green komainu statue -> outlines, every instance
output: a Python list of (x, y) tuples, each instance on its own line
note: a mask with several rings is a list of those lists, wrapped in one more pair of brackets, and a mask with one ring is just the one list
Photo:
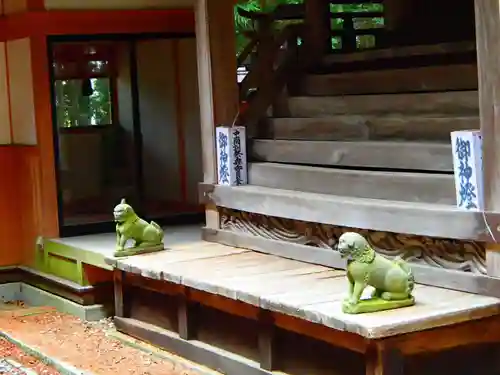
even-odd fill
[[(343, 258), (347, 258), (347, 277), (349, 284), (349, 293), (343, 304), (343, 312), (353, 314), (379, 311), (415, 305), (415, 301), (412, 293), (414, 286), (414, 278), (410, 266), (401, 258), (390, 260), (375, 252), (364, 237), (357, 233), (347, 232), (340, 237), (336, 248)], [(374, 290), (370, 299), (361, 299), (362, 294), (367, 286), (372, 286)]]
[[(139, 217), (132, 208), (123, 198), (120, 203), (114, 209), (113, 213), (116, 224), (116, 250), (114, 256), (117, 257), (135, 255), (143, 253), (158, 251), (164, 249), (163, 239), (164, 235), (163, 229), (156, 223), (152, 221), (149, 223)], [(134, 241), (134, 246), (126, 248), (127, 243), (130, 239)]]

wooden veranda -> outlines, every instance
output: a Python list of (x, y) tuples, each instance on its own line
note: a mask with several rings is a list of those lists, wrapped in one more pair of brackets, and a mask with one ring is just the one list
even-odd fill
[[(497, 359), (500, 294), (499, 235), (500, 213), (500, 130), (497, 98), (500, 21), (498, 1), (475, 0), (475, 23), (470, 11), (473, 1), (457, 1), (457, 13), (450, 17), (449, 32), (432, 39), (445, 10), (439, 8), (427, 21), (431, 30), (415, 40), (406, 40), (399, 34), (419, 23), (412, 16), (421, 15), (425, 6), (409, 9), (413, 1), (383, 1), (387, 32), (377, 31), (381, 43), (366, 51), (356, 51), (356, 34), (342, 30), (344, 51), (331, 52), (330, 0), (305, 0), (304, 6), (278, 10), (272, 14), (243, 14), (259, 25), (254, 43), (237, 59), (232, 39), (224, 37), (233, 34), (233, 0), (197, 0), (196, 21), (204, 180), (200, 187), (200, 198), (206, 205), (206, 225), (202, 230), (202, 241), (195, 240), (188, 246), (172, 247), (172, 251), (124, 260), (107, 259), (114, 269), (117, 328), (229, 374), (269, 374), (276, 370), (294, 374), (318, 374), (326, 370), (341, 374), (410, 374), (441, 369), (455, 373), (495, 374), (500, 370)], [(361, 231), (384, 256), (402, 255), (410, 260), (417, 281), (416, 306), (399, 310), (354, 317), (339, 312), (345, 264), (331, 246), (344, 231)], [(481, 129), (483, 143), (485, 211), (466, 211), (457, 207), (453, 182), (452, 153), (449, 137), (451, 130)], [(246, 127), (249, 140), (249, 185), (240, 186), (218, 186), (214, 126), (231, 125), (237, 120)], [(236, 67), (253, 54), (250, 71), (239, 87), (236, 82)], [(293, 18), (302, 13), (303, 22), (278, 29), (271, 26), (278, 19)], [(320, 358), (306, 355), (308, 345), (339, 366), (321, 363)], [(239, 113), (240, 99), (249, 101), (247, 111)], [(293, 363), (293, 355), (304, 354), (301, 364)], [(143, 312), (156, 310), (156, 319)], [(216, 324), (226, 320), (225, 328)]]

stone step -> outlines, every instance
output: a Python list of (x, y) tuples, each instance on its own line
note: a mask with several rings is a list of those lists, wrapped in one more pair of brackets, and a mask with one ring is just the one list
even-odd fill
[(475, 89), (467, 91), (449, 91), (430, 93), (393, 94), (377, 95), (322, 96), (292, 97), (288, 99), (288, 110), (284, 113), (277, 113), (276, 117), (323, 117), (348, 114), (369, 114), (373, 115), (392, 114), (429, 114), (429, 113), (478, 115), (479, 111), (478, 93)]
[(455, 205), (456, 201), (453, 174), (448, 174), (369, 171), (328, 168), (311, 166), (270, 163), (250, 163), (248, 172), (249, 184), (271, 188), (350, 197), (374, 199), (393, 200), (408, 202), (431, 203)]
[(250, 150), (252, 159), (257, 161), (309, 165), (381, 169), (431, 171), (447, 173), (453, 173), (453, 165), (451, 143), (406, 142), (363, 141), (359, 142), (321, 141), (286, 140), (274, 140), (256, 139), (252, 141)]
[(479, 116), (471, 115), (438, 115), (426, 114), (424, 115), (335, 115), (326, 117), (308, 118), (276, 118), (268, 119), (269, 133), (274, 139), (317, 140), (387, 140), (450, 141), (450, 132), (458, 130), (471, 130), (480, 128)]

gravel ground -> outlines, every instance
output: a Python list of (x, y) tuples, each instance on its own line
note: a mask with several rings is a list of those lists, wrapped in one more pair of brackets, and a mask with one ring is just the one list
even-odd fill
[[(4, 339), (0, 339), (0, 374), (19, 375), (41, 374), (46, 375), (60, 375), (60, 373), (54, 369), (44, 364), (34, 357), (28, 355), (22, 350)], [(10, 360), (13, 360), (23, 367), (16, 367), (14, 363)]]
[[(106, 335), (106, 331), (114, 329), (111, 319), (95, 323), (82, 322), (76, 317), (58, 312), (48, 308), (39, 308), (27, 309), (21, 306), (15, 309), (0, 311), (0, 330), (53, 358), (71, 365), (79, 369), (102, 375), (200, 375), (199, 371), (191, 369), (186, 363), (162, 358), (124, 344), (119, 340)], [(0, 349), (0, 357), (12, 357), (18, 362), (33, 369), (40, 374), (58, 374), (60, 373), (42, 364), (34, 358), (27, 356), (19, 349), (4, 340), (5, 354)]]

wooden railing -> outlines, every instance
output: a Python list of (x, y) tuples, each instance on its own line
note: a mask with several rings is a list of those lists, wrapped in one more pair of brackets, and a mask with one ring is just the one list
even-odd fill
[[(356, 50), (358, 46), (357, 37), (364, 36), (375, 36), (375, 42), (372, 47), (378, 47), (380, 43), (379, 39), (384, 33), (383, 25), (380, 27), (366, 27), (368, 28), (358, 27), (362, 20), (367, 20), (375, 18), (383, 18), (384, 14), (382, 10), (374, 11), (365, 11), (361, 10), (355, 11), (333, 11), (331, 6), (326, 10), (329, 14), (325, 17), (329, 20), (330, 37), (340, 39), (339, 45), (335, 50), (339, 52), (350, 52)], [(288, 4), (278, 6), (272, 14), (274, 20), (279, 21), (303, 21), (306, 16), (306, 8), (305, 4)], [(383, 0), (330, 0), (329, 5), (344, 5), (381, 4)], [(332, 20), (342, 20), (342, 26), (339, 28), (332, 27)], [(331, 50), (332, 46), (330, 43), (329, 47)]]
[(249, 12), (239, 9), (240, 15), (251, 19), (255, 24), (255, 31), (247, 33), (251, 40), (237, 58), (238, 66), (242, 65), (244, 61), (251, 59), (250, 69), (248, 73), (240, 84), (240, 100), (248, 103), (247, 110), (240, 114), (239, 121), (243, 123), (248, 127), (249, 136), (256, 135), (255, 126), (261, 118), (265, 117), (267, 109), (272, 106), (274, 101), (284, 89), (294, 71), (300, 71), (300, 61), (298, 51), (303, 24), (292, 24), (279, 29), (272, 14)]
[[(271, 13), (251, 12), (238, 8), (239, 15), (248, 19), (254, 24), (253, 30), (246, 33), (249, 42), (237, 58), (238, 68), (246, 62), (250, 62), (248, 73), (240, 84), (240, 100), (247, 102), (248, 108), (240, 115), (239, 122), (245, 123), (250, 128), (266, 115), (267, 109), (272, 106), (287, 84), (293, 83), (304, 67), (313, 63), (307, 57), (315, 54), (310, 51), (313, 46), (308, 46), (306, 41), (304, 54), (300, 53), (306, 25), (304, 22), (307, 11), (304, 4), (280, 5)], [(351, 11), (327, 14), (327, 36), (328, 48), (324, 48), (322, 53), (332, 51), (332, 36), (341, 38), (342, 51), (350, 52), (357, 49), (357, 37), (363, 35), (379, 35), (383, 29), (367, 28), (355, 28), (356, 19), (368, 19), (378, 17), (383, 17), (383, 12)], [(379, 3), (383, 0), (331, 0), (325, 3), (327, 7), (331, 4), (356, 4)], [(342, 29), (331, 30), (331, 19), (342, 19)], [(314, 39), (313, 35), (308, 39)]]

